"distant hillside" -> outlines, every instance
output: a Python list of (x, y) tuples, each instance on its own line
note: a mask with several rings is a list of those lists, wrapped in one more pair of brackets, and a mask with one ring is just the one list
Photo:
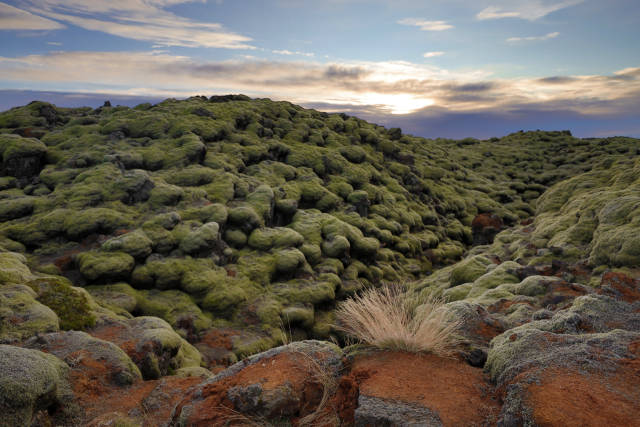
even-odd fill
[(34, 272), (66, 276), (74, 285), (85, 287), (101, 305), (123, 315), (151, 315), (163, 318), (184, 337), (192, 339), (212, 327), (240, 327), (249, 334), (235, 345), (238, 354), (248, 354), (277, 344), (283, 323), (298, 337), (330, 338), (335, 301), (366, 287), (386, 281), (423, 280), (435, 270), (460, 260), (474, 244), (491, 244), (495, 233), (539, 213), (540, 226), (529, 244), (541, 248), (562, 246), (573, 261), (588, 257), (589, 265), (638, 266), (638, 223), (613, 230), (619, 219), (610, 198), (597, 189), (615, 181), (626, 212), (637, 212), (637, 196), (623, 192), (637, 168), (640, 141), (631, 138), (575, 139), (568, 131), (516, 133), (500, 139), (431, 140), (404, 135), (400, 129), (387, 129), (344, 114), (328, 114), (281, 102), (237, 96), (167, 100), (156, 105), (63, 109), (39, 101), (0, 114), (0, 243), (2, 250), (24, 253)]

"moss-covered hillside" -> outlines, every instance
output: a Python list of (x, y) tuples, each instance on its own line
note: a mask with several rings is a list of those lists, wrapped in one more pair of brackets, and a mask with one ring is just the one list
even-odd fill
[[(329, 338), (335, 301), (364, 287), (386, 281), (422, 279), (440, 267), (459, 261), (473, 244), (491, 243), (494, 233), (538, 213), (538, 225), (529, 249), (562, 246), (566, 256), (588, 249), (590, 266), (634, 264), (639, 254), (637, 238), (637, 195), (627, 194), (627, 185), (637, 185), (637, 165), (627, 160), (639, 154), (639, 141), (627, 138), (575, 139), (567, 132), (522, 132), (491, 140), (429, 140), (401, 134), (400, 129), (388, 129), (342, 114), (328, 114), (281, 102), (237, 96), (168, 100), (156, 105), (67, 109), (39, 102), (0, 113), (0, 245), (4, 251), (25, 253), (31, 269), (52, 275), (64, 275), (76, 285), (85, 287), (101, 305), (118, 312), (162, 317), (187, 339), (213, 327), (240, 327), (256, 335), (247, 341), (246, 353), (274, 345), (279, 340), (282, 324), (289, 325), (296, 337)], [(88, 320), (69, 317), (67, 328), (81, 328)], [(474, 282), (463, 276), (454, 279), (456, 287)], [(605, 188), (612, 183), (622, 200)]]

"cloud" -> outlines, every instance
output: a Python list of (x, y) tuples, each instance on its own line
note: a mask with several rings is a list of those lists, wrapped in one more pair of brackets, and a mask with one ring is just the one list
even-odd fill
[(66, 28), (65, 26), (55, 21), (39, 16), (33, 14), (2, 2), (0, 2), (0, 30), (54, 30)]
[(480, 20), (500, 19), (509, 18), (516, 18), (534, 21), (556, 11), (580, 4), (585, 0), (566, 0), (562, 1), (552, 0), (519, 0), (503, 1), (498, 0), (496, 3), (501, 3), (503, 4), (488, 6), (477, 14), (476, 18)]
[(355, 105), (385, 113), (406, 114), (428, 107), (425, 111), (445, 110), (459, 112), (487, 111), (506, 112), (533, 108), (539, 111), (563, 110), (589, 114), (622, 114), (640, 107), (640, 67), (621, 70), (611, 75), (555, 76), (544, 78), (493, 78), (491, 73), (481, 70), (456, 72), (425, 64), (418, 64), (402, 61), (351, 61), (327, 63), (312, 61), (271, 61), (252, 58), (221, 61), (203, 61), (161, 52), (52, 52), (47, 54), (0, 58), (0, 85), (6, 87), (37, 87), (52, 90), (66, 90), (70, 87), (82, 92), (100, 92), (133, 95), (179, 97), (202, 93), (241, 92), (254, 96), (288, 100), (297, 103), (325, 103), (333, 105)]
[(200, 22), (185, 18), (164, 9), (168, 7), (201, 0), (35, 0), (21, 0), (19, 3), (22, 8), (55, 21), (63, 22), (89, 30), (102, 32), (116, 36), (148, 42), (163, 46), (199, 47), (236, 49), (255, 49), (249, 43), (252, 39), (227, 30), (217, 23)]
[(282, 55), (291, 56), (298, 55), (296, 56), (314, 57), (315, 55), (314, 53), (304, 52), (299, 51), (279, 50), (272, 50), (272, 53)]
[(445, 54), (445, 52), (439, 51), (434, 51), (430, 52), (427, 52), (422, 55), (426, 58), (429, 58), (441, 56)]
[(399, 20), (398, 24), (410, 26), (414, 26), (418, 27), (423, 31), (442, 31), (454, 28), (454, 26), (443, 20), (431, 21), (422, 19), (410, 18)]
[(554, 32), (541, 36), (518, 37), (511, 37), (505, 40), (509, 43), (516, 43), (530, 41), (544, 41), (552, 39), (557, 37), (561, 34), (558, 32)]

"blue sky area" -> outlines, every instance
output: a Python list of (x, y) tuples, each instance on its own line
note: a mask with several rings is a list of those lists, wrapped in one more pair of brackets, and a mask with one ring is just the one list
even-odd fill
[(290, 101), (328, 111), (342, 111), (426, 137), (498, 136), (522, 129), (570, 129), (578, 136), (640, 135), (640, 4), (635, 0), (420, 0), (74, 0), (21, 0), (0, 2), (0, 111), (40, 98), (62, 106), (99, 105), (107, 98), (125, 105), (174, 97), (234, 93)]

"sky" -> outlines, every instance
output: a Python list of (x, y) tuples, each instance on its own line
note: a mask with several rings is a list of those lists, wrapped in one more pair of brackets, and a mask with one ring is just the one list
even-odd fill
[(593, 137), (620, 135), (640, 137), (640, 4), (635, 0), (157, 0), (0, 0), (0, 111), (40, 98), (60, 106), (99, 105), (106, 99), (125, 105), (198, 95), (237, 93), (288, 101), (329, 112), (346, 112), (384, 125), (402, 127), (405, 132), (427, 137), (479, 137), (501, 136), (522, 129), (571, 129), (576, 136)]

